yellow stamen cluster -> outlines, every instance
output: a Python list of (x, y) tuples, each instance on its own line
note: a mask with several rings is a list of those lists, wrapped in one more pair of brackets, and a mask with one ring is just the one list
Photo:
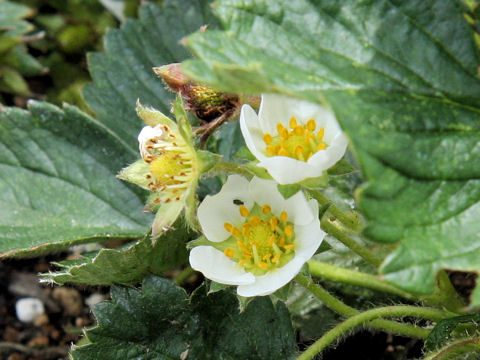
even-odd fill
[[(193, 151), (185, 142), (181, 135), (175, 133), (166, 125), (161, 125), (162, 135), (150, 138), (143, 146), (142, 156), (145, 161), (150, 164), (150, 173), (145, 176), (151, 181), (148, 184), (149, 189), (153, 191), (164, 191), (168, 189), (173, 194), (163, 201), (168, 202), (174, 200), (179, 201), (181, 197), (177, 195), (179, 191), (187, 189), (195, 175), (196, 156)], [(160, 198), (156, 198), (156, 203), (160, 202)]]
[(268, 156), (285, 156), (294, 158), (303, 161), (307, 161), (315, 152), (327, 149), (327, 144), (323, 142), (324, 132), (324, 128), (320, 128), (315, 135), (316, 123), (314, 119), (309, 119), (305, 125), (299, 125), (295, 117), (291, 117), (289, 124), (290, 130), (280, 123), (277, 124), (277, 129), (278, 135), (275, 137), (268, 133), (264, 134), (263, 139), (266, 145), (266, 152)]
[(264, 273), (275, 267), (281, 267), (293, 257), (295, 245), (294, 242), (295, 237), (292, 224), (288, 222), (288, 215), (284, 210), (279, 217), (272, 214), (272, 208), (268, 205), (259, 206), (255, 205), (250, 212), (244, 205), (239, 207), (240, 214), (244, 219), (244, 223), (237, 227), (229, 223), (224, 223), (224, 228), (231, 234), (235, 241), (229, 243), (233, 246), (224, 249), (224, 254), (241, 265), (248, 271), (258, 274)]

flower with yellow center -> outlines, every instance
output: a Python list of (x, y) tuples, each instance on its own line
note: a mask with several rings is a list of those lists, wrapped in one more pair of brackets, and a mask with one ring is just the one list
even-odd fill
[(324, 171), (331, 167), (344, 156), (348, 143), (347, 139), (341, 130), (333, 113), (328, 109), (320, 105), (280, 95), (270, 94), (263, 94), (258, 116), (249, 105), (244, 105), (241, 110), (240, 121), (241, 130), (248, 148), (259, 161), (258, 166), (265, 168), (276, 181), (281, 184), (293, 184), (309, 178), (321, 177)]
[(292, 280), (306, 261), (311, 258), (326, 235), (321, 229), (318, 217), (318, 203), (314, 200), (307, 201), (303, 193), (299, 192), (287, 199), (280, 194), (274, 181), (254, 178), (250, 181), (238, 175), (230, 175), (219, 193), (213, 196), (207, 196), (198, 208), (198, 218), (207, 241), (202, 241), (190, 251), (190, 263), (193, 268), (203, 273), (206, 277), (219, 283), (238, 286), (237, 294), (247, 297), (269, 295)]
[[(138, 137), (141, 159), (124, 169), (118, 174), (119, 178), (136, 184), (152, 192), (147, 202), (146, 209), (157, 213), (152, 228), (152, 237), (155, 238), (175, 220), (185, 206), (194, 201), (195, 191), (199, 174), (199, 161), (191, 139), (190, 128), (185, 118), (181, 123), (176, 123), (157, 110), (145, 107), (138, 103), (137, 109), (138, 116), (147, 124), (141, 131)], [(177, 118), (183, 114), (177, 112)]]

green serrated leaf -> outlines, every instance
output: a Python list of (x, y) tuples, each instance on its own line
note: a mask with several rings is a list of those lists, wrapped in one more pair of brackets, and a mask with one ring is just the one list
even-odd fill
[(2, 56), (13, 48), (17, 45), (19, 41), (14, 37), (12, 37), (6, 36), (0, 33), (0, 56)]
[(91, 344), (77, 346), (72, 353), (72, 358), (78, 360), (100, 358), (105, 360), (130, 358), (155, 359), (174, 359), (187, 358), (192, 360), (235, 359), (249, 360), (258, 359), (293, 359), (297, 352), (294, 333), (288, 311), (283, 303), (278, 303), (274, 306), (268, 297), (259, 297), (250, 302), (244, 312), (239, 312), (237, 299), (230, 291), (223, 291), (207, 294), (207, 286), (203, 286), (196, 290), (190, 299), (182, 288), (177, 287), (169, 280), (147, 275), (143, 282), (141, 290), (124, 287), (113, 287), (111, 293), (112, 301), (101, 303), (95, 307), (94, 313), (99, 325), (85, 333)]
[(164, 233), (154, 244), (149, 234), (144, 238), (128, 246), (117, 249), (102, 249), (96, 252), (87, 254), (78, 260), (55, 263), (61, 270), (54, 272), (46, 273), (41, 275), (43, 282), (50, 282), (58, 284), (75, 283), (102, 286), (116, 284), (136, 284), (148, 273), (159, 275), (185, 262), (187, 258), (187, 252), (185, 244), (192, 237), (192, 233), (183, 225), (181, 221), (177, 221), (170, 230)]
[(32, 25), (22, 19), (29, 16), (33, 13), (31, 9), (24, 5), (9, 1), (0, 0), (0, 30), (6, 30), (6, 35), (11, 36), (16, 36), (21, 35), (33, 29)]
[(25, 80), (17, 70), (9, 66), (0, 66), (0, 91), (8, 93), (18, 94), (26, 96), (30, 93), (28, 85)]
[[(2, 62), (15, 68), (24, 76), (32, 76), (41, 74), (46, 72), (47, 70), (41, 63), (32, 56), (28, 54), (26, 46), (22, 44), (15, 47), (6, 55), (2, 58)], [(1, 54), (1, 48), (0, 51)]]
[(446, 342), (450, 337), (450, 335), (457, 325), (467, 323), (472, 323), (477, 324), (480, 320), (480, 314), (474, 314), (472, 315), (467, 315), (459, 316), (441, 320), (436, 325), (432, 330), (429, 335), (425, 342), (425, 348), (428, 350), (432, 350), (438, 347)]
[[(186, 61), (182, 66), (183, 71), (195, 79), (223, 91), (256, 93), (277, 92), (321, 103), (327, 100), (350, 139), (367, 182), (360, 195), (360, 205), (370, 221), (365, 234), (380, 242), (399, 242), (398, 246), (385, 260), (381, 269), (387, 280), (408, 291), (426, 295), (434, 290), (436, 272), (443, 268), (480, 272), (480, 248), (478, 238), (480, 227), (480, 147), (480, 82), (476, 74), (480, 60), (473, 30), (463, 17), (464, 5), (454, 1), (409, 1), (383, 0), (370, 2), (346, 1), (263, 1), (219, 0), (215, 9), (227, 31), (213, 31), (191, 35), (185, 42), (200, 60)], [(478, 296), (474, 296), (472, 305), (479, 307)]]
[(132, 157), (114, 135), (75, 107), (67, 106), (62, 109), (45, 103), (31, 101), (28, 105), (28, 111), (9, 107), (0, 113), (0, 257), (32, 255), (68, 247), (74, 244), (116, 238), (137, 238), (144, 235), (152, 218), (142, 212), (143, 202), (140, 196), (114, 177), (119, 168)]

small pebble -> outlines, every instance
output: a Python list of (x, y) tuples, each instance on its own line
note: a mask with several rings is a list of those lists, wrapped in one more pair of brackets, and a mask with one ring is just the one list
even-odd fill
[(85, 303), (89, 308), (93, 308), (96, 304), (100, 303), (100, 302), (105, 300), (105, 296), (99, 293), (94, 293), (85, 299)]
[(41, 300), (37, 298), (23, 298), (18, 300), (15, 305), (17, 318), (22, 322), (29, 323), (35, 320), (35, 318), (41, 315), (45, 312), (44, 306)]

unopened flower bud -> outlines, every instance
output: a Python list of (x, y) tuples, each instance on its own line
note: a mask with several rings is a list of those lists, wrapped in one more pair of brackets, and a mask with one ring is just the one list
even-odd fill
[(181, 71), (179, 62), (171, 64), (153, 68), (156, 75), (162, 78), (171, 90), (180, 94), (184, 101), (186, 109), (194, 112), (199, 119), (209, 122), (220, 117), (225, 114), (229, 115), (234, 114), (239, 105), (239, 97), (236, 95), (224, 93), (202, 85), (197, 84), (189, 80)]

